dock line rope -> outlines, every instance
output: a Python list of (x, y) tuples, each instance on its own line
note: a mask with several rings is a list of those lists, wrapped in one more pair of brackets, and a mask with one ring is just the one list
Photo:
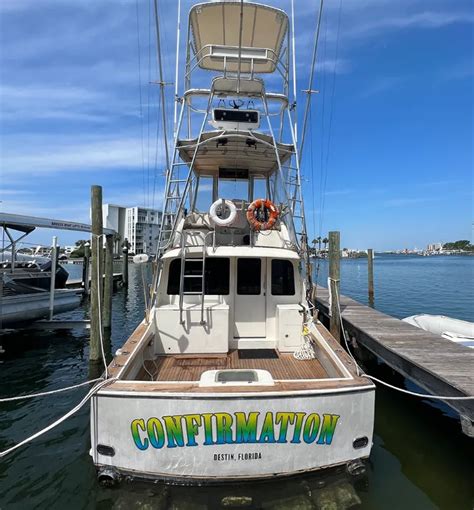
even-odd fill
[(4, 457), (19, 448), (23, 446), (53, 429), (73, 415), (83, 407), (100, 389), (116, 380), (116, 378), (110, 378), (112, 379), (105, 380), (95, 385), (75, 407), (51, 424), (39, 431), (0, 453), (0, 458)]
[(101, 279), (99, 262), (100, 258), (100, 240), (103, 235), (98, 235), (97, 237), (97, 276), (98, 302), (100, 330), (99, 339), (100, 337), (101, 352), (105, 370), (105, 379), (102, 377), (67, 387), (40, 393), (0, 399), (0, 403), (5, 402), (21, 400), (49, 395), (67, 391), (96, 382), (96, 383), (76, 406), (54, 422), (37, 432), (4, 451), (0, 452), (0, 458), (5, 456), (23, 446), (53, 429), (73, 415), (78, 411), (102, 388), (117, 380), (117, 378), (108, 378), (108, 369), (105, 356), (104, 344), (102, 330), (100, 286)]
[(84, 386), (100, 381), (105, 380), (102, 378), (98, 378), (90, 380), (71, 386), (62, 388), (49, 391), (32, 394), (16, 396), (15, 397), (3, 398), (0, 399), (0, 403), (14, 401), (16, 401), (33, 398), (45, 396), (58, 393), (64, 392)]
[[(473, 400), (474, 396), (459, 397), (449, 396), (443, 396), (413, 392), (390, 384), (373, 376), (364, 373), (350, 350), (343, 323), (343, 319), (340, 304), (340, 298), (339, 291), (336, 284), (335, 290), (338, 314), (340, 319), (341, 327), (346, 348), (348, 353), (354, 362), (359, 376), (367, 378), (394, 390), (398, 391), (402, 393), (422, 398), (437, 400), (452, 401)], [(330, 278), (329, 277), (328, 280), (336, 281)]]

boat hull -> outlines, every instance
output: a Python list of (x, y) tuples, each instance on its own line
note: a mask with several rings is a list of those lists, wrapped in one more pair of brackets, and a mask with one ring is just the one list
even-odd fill
[[(292, 393), (288, 394), (222, 395), (150, 394), (107, 391), (94, 396), (92, 404), (91, 455), (100, 471), (146, 479), (156, 479), (188, 483), (217, 482), (240, 479), (247, 480), (292, 475), (336, 466), (369, 456), (372, 443), (375, 393), (373, 387), (348, 391)], [(358, 439), (358, 447), (353, 446)]]
[[(45, 318), (49, 317), (49, 308), (50, 292), (43, 291), (38, 293), (24, 294), (3, 297), (0, 304), (0, 327), (14, 327)], [(79, 306), (82, 298), (81, 293), (74, 290), (56, 290), (54, 298), (54, 313), (56, 314), (68, 311), (73, 310)]]

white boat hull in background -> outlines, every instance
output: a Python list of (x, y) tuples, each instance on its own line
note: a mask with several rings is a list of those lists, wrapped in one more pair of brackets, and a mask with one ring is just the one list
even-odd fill
[(474, 323), (439, 315), (420, 314), (404, 318), (403, 321), (426, 331), (436, 334), (467, 347), (474, 348)]

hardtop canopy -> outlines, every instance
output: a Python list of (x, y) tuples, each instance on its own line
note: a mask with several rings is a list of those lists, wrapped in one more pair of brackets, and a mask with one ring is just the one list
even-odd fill
[[(279, 9), (265, 5), (247, 2), (242, 4), (238, 1), (203, 2), (192, 7), (189, 17), (196, 57), (200, 67), (208, 70), (237, 72), (239, 67), (239, 45), (241, 41), (241, 59), (240, 70), (244, 73), (249, 73), (253, 71), (259, 73), (271, 73), (275, 71), (284, 39), (288, 29), (288, 18), (285, 12)], [(240, 42), (240, 17), (241, 9), (243, 9), (242, 28), (242, 38)]]

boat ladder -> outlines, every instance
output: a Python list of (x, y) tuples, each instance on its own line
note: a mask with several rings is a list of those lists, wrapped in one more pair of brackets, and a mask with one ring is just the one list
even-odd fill
[[(181, 259), (180, 276), (179, 299), (180, 324), (186, 324), (183, 315), (184, 295), (201, 295), (201, 317), (200, 324), (203, 325), (207, 322), (204, 319), (205, 289), (205, 275), (206, 253), (206, 243), (204, 242), (202, 246), (202, 252), (201, 257), (197, 258), (187, 257), (187, 253), (186, 232), (184, 232), (181, 237)], [(201, 281), (201, 291), (186, 291), (185, 288), (186, 288), (185, 284), (187, 280), (198, 279), (199, 277)], [(186, 261), (201, 263), (197, 272), (193, 272), (193, 274), (186, 274)]]

